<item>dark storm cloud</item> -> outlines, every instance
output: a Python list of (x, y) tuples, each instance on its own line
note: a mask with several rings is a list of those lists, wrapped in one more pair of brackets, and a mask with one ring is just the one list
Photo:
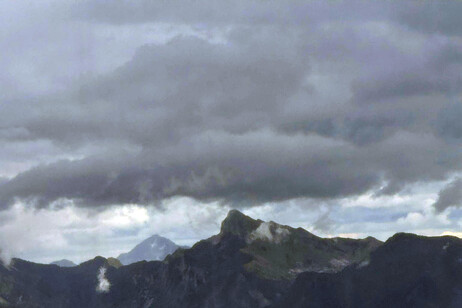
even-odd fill
[(437, 129), (440, 134), (444, 137), (449, 138), (449, 140), (462, 140), (462, 103), (457, 101), (450, 103), (446, 104), (444, 108), (440, 111), (437, 122)]
[(166, 142), (173, 142), (179, 138), (209, 129), (224, 129), (238, 132), (256, 128), (259, 124), (249, 120), (265, 121), (282, 108), (281, 101), (287, 100), (299, 87), (308, 71), (308, 61), (303, 49), (303, 43), (293, 39), (297, 34), (270, 28), (255, 32), (247, 28), (233, 33), (228, 44), (211, 44), (201, 39), (180, 37), (163, 46), (154, 45), (141, 47), (132, 60), (119, 68), (113, 74), (93, 80), (88, 84), (70, 93), (71, 97), (61, 97), (51, 104), (43, 102), (48, 107), (47, 114), (29, 121), (26, 125), (27, 131), (36, 138), (49, 138), (64, 143), (83, 142), (87, 139), (122, 139), (146, 146)]
[(155, 2), (146, 0), (130, 1), (119, 0), (110, 2), (97, 0), (95, 1), (81, 1), (74, 6), (73, 14), (76, 18), (98, 22), (119, 24), (142, 23), (155, 21), (193, 24), (207, 26), (218, 26), (238, 24), (263, 25), (268, 24), (274, 25), (282, 23), (287, 25), (310, 24), (315, 21), (329, 19), (351, 20), (356, 18), (369, 19), (381, 18), (384, 12), (390, 9), (387, 4), (371, 4), (364, 1), (332, 2), (327, 6), (321, 1), (293, 1), (285, 3), (278, 1), (245, 1), (241, 0), (231, 1), (216, 1), (212, 2), (205, 0), (190, 2), (179, 1)]
[[(62, 198), (73, 199), (83, 206), (106, 205), (117, 203), (150, 203), (176, 195), (186, 195), (201, 200), (224, 200), (241, 205), (258, 204), (262, 202), (282, 200), (309, 195), (322, 198), (348, 195), (367, 190), (378, 180), (377, 175), (366, 169), (360, 172), (362, 163), (354, 157), (355, 151), (346, 147), (341, 147), (316, 137), (311, 140), (279, 137), (269, 133), (256, 133), (241, 137), (228, 134), (210, 134), (182, 142), (171, 149), (151, 150), (131, 156), (125, 156), (101, 158), (89, 158), (79, 161), (63, 161), (24, 172), (0, 187), (1, 202), (3, 206), (10, 204), (17, 197), (41, 207)], [(344, 160), (347, 155), (352, 161)], [(343, 185), (348, 180), (350, 185)], [(342, 156), (339, 150), (345, 151)]]
[(440, 212), (451, 206), (460, 207), (462, 206), (462, 178), (457, 178), (450, 183), (439, 192), (438, 200), (434, 204), (435, 209)]
[[(356, 195), (372, 190), (379, 194), (394, 194), (410, 184), (445, 179), (461, 170), (460, 131), (460, 107), (462, 55), (460, 42), (448, 36), (453, 34), (446, 26), (435, 32), (417, 28), (417, 22), (404, 22), (400, 17), (417, 4), (409, 2), (402, 6), (390, 3), (340, 2), (292, 2), (286, 5), (278, 2), (213, 2), (175, 3), (119, 1), (109, 7), (105, 0), (79, 3), (72, 13), (88, 29), (104, 23), (119, 30), (132, 23), (169, 23), (171, 27), (189, 25), (199, 32), (212, 28), (220, 34), (219, 40), (186, 33), (169, 40), (166, 44), (146, 44), (137, 49), (131, 59), (110, 72), (92, 76), (82, 76), (76, 84), (41, 95), (9, 99), (1, 116), (0, 141), (9, 143), (43, 141), (70, 153), (67, 160), (49, 159), (0, 183), (0, 208), (7, 208), (18, 199), (42, 208), (62, 199), (70, 199), (80, 206), (103, 206), (128, 203), (149, 204), (177, 195), (244, 205), (306, 197), (329, 199)], [(419, 14), (439, 12), (447, 7), (419, 6)], [(282, 8), (282, 14), (274, 14), (277, 8)]]
[(400, 7), (403, 4), (398, 14), (396, 15), (398, 20), (404, 24), (414, 29), (425, 33), (454, 35), (458, 36), (462, 35), (462, 22), (459, 14), (462, 7), (462, 4), (458, 1), (442, 0), (444, 1), (411, 1), (400, 3)]
[[(462, 43), (453, 43), (450, 39), (437, 39), (429, 39), (423, 45), (424, 49), (411, 54), (395, 55), (389, 58), (385, 57), (378, 60), (383, 61), (382, 72), (378, 74), (374, 71), (371, 71), (353, 85), (354, 95), (353, 100), (357, 103), (379, 103), (390, 99), (414, 96), (423, 96), (431, 94), (456, 94), (461, 92), (462, 88), (462, 78), (460, 74), (462, 67)], [(393, 69), (388, 69), (386, 65), (394, 65)]]
[[(443, 176), (449, 165), (455, 167), (461, 156), (452, 158), (443, 165), (433, 163), (436, 153), (429, 151), (428, 140), (408, 140), (406, 135), (392, 140), (387, 143), (370, 147), (367, 151), (318, 137), (290, 137), (276, 135), (270, 132), (260, 132), (243, 136), (224, 133), (211, 133), (185, 140), (170, 148), (146, 150), (135, 155), (118, 156), (114, 154), (108, 157), (90, 158), (79, 161), (64, 161), (24, 172), (0, 187), (3, 207), (9, 204), (17, 197), (39, 206), (45, 206), (62, 198), (73, 199), (81, 206), (109, 205), (116, 203), (153, 203), (164, 198), (177, 195), (191, 196), (199, 200), (222, 200), (238, 205), (248, 206), (267, 201), (275, 201), (307, 196), (321, 198), (342, 197), (362, 193), (381, 183), (381, 176), (397, 185), (418, 181), (425, 177), (434, 179)], [(419, 170), (424, 164), (430, 166), (425, 170)]]
[(413, 30), (427, 34), (461, 35), (462, 23), (459, 13), (462, 8), (462, 4), (457, 1), (444, 0), (440, 1), (400, 1), (399, 3), (390, 1), (338, 1), (326, 3), (322, 1), (292, 1), (285, 3), (278, 1), (216, 1), (212, 2), (204, 0), (191, 2), (177, 1), (161, 2), (145, 0), (130, 1), (118, 0), (114, 1), (90, 0), (76, 3), (73, 12), (74, 16), (81, 19), (99, 22), (120, 24), (131, 23), (142, 23), (155, 21), (191, 23), (212, 26), (237, 23), (255, 24), (259, 25), (279, 23), (290, 24), (306, 24), (328, 20), (353, 21), (357, 20), (366, 21), (387, 21), (401, 24)]

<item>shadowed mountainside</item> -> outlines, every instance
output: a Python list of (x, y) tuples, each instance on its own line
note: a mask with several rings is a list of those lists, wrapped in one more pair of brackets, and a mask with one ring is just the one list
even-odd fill
[(382, 246), (372, 253), (370, 263), (362, 266), (352, 266), (339, 273), (329, 275), (320, 273), (309, 272), (300, 274), (284, 298), (276, 307), (404, 307), (462, 307), (462, 240), (452, 237), (425, 237), (412, 234), (398, 233), (391, 238)]

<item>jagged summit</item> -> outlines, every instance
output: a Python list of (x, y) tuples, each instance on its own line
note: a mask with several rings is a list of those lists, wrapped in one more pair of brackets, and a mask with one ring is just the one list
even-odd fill
[(227, 216), (223, 221), (221, 225), (221, 234), (231, 234), (236, 235), (241, 237), (245, 237), (252, 231), (258, 228), (263, 221), (259, 220), (255, 220), (239, 211), (235, 209), (230, 210)]
[(162, 260), (168, 255), (172, 253), (180, 247), (170, 240), (164, 237), (157, 235), (152, 235), (152, 236), (143, 241), (137, 245), (129, 252), (120, 254), (117, 258), (123, 265), (127, 265), (133, 263), (145, 260), (146, 261)]
[(245, 244), (241, 251), (253, 257), (245, 266), (246, 270), (257, 273), (261, 277), (272, 279), (291, 279), (299, 273), (304, 271), (327, 272), (338, 272), (347, 266), (355, 263), (359, 264), (369, 258), (369, 253), (382, 244), (379, 240), (371, 238), (361, 240), (340, 238), (321, 238), (301, 228), (294, 228), (271, 221), (267, 222), (249, 217), (237, 210), (231, 210), (222, 223), (220, 234), (212, 239), (227, 240), (226, 234), (239, 237)]
[(302, 228), (297, 228), (297, 229), (271, 221), (266, 222), (259, 219), (254, 219), (244, 214), (238, 210), (233, 209), (228, 212), (227, 217), (222, 221), (220, 235), (229, 234), (236, 235), (248, 241), (252, 241), (255, 237), (260, 238), (267, 238), (269, 239), (279, 235), (282, 233), (293, 232), (304, 237), (317, 237), (306, 230)]

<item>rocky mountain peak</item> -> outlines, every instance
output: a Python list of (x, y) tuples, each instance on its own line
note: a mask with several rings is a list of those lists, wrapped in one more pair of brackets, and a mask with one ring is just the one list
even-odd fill
[(152, 235), (152, 236), (143, 241), (137, 245), (129, 252), (120, 254), (117, 258), (122, 264), (126, 265), (137, 262), (145, 260), (147, 261), (162, 260), (168, 255), (174, 252), (174, 251), (180, 247), (170, 240), (161, 236), (157, 235)]
[(262, 222), (261, 220), (255, 220), (250, 217), (245, 215), (241, 212), (237, 210), (233, 209), (234, 210), (230, 210), (227, 216), (223, 221), (221, 225), (221, 230), (220, 234), (224, 235), (225, 234), (232, 234), (244, 238), (250, 233), (254, 230), (258, 228)]

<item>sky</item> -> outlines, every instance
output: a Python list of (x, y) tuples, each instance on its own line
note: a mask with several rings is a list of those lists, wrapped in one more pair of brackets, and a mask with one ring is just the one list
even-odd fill
[(221, 221), (233, 207), (253, 217), (303, 228), (321, 236), (374, 237), (385, 240), (396, 232), (411, 232), (425, 235), (462, 234), (462, 2), (454, 1), (202, 1), (95, 0), (69, 1), (4, 1), (0, 1), (0, 228), (0, 255), (5, 259), (15, 256), (40, 263), (66, 258), (78, 263), (98, 255), (109, 257), (128, 250), (154, 233), (164, 236), (184, 246), (218, 233)]

